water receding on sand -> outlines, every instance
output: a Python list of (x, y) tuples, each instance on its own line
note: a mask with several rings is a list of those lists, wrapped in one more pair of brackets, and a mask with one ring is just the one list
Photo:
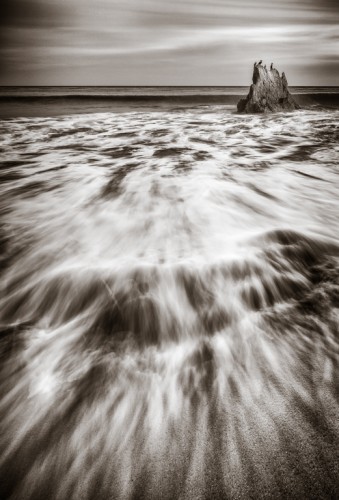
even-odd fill
[(0, 412), (2, 430), (0, 462), (3, 496), (28, 499), (187, 498), (329, 498), (336, 493), (338, 430), (339, 185), (338, 166), (339, 111), (312, 110), (269, 116), (242, 116), (225, 112), (222, 106), (203, 106), (195, 108), (77, 115), (48, 118), (20, 118), (1, 121), (1, 294), (0, 311), (2, 368)]

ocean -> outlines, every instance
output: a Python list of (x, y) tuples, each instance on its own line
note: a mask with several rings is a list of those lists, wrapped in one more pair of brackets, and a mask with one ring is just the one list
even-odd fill
[[(131, 112), (133, 108), (137, 110), (142, 108), (151, 111), (166, 109), (172, 110), (178, 107), (222, 105), (224, 110), (235, 111), (237, 102), (248, 93), (248, 87), (144, 87), (62, 87), (0, 87), (0, 118), (43, 116), (49, 117), (71, 114), (109, 112)], [(314, 107), (339, 108), (339, 87), (289, 87), (296, 100), (303, 107)]]
[(238, 96), (247, 94), (248, 88), (27, 88), (0, 90), (0, 275), (0, 498), (22, 499), (163, 499), (338, 498), (339, 392), (339, 113), (337, 88), (291, 88), (303, 108), (299, 111), (266, 115), (242, 115), (235, 113)]

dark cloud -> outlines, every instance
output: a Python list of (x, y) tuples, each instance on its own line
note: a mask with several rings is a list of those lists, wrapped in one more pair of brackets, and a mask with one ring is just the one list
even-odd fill
[(65, 20), (65, 9), (56, 3), (48, 3), (48, 1), (38, 0), (1, 0), (0, 5), (0, 25), (2, 29), (11, 28), (26, 28), (33, 29), (41, 27), (51, 27), (59, 25)]
[(67, 25), (67, 11), (64, 6), (54, 2), (48, 2), (48, 0), (1, 0), (0, 5), (0, 69), (2, 74), (6, 76), (7, 74), (18, 70), (17, 66), (29, 63), (30, 60), (34, 60), (35, 52), (41, 41), (41, 37), (39, 31), (53, 29)]
[(334, 12), (335, 12), (339, 13), (339, 4), (338, 0), (309, 0), (311, 4), (320, 10), (328, 10), (333, 13)]

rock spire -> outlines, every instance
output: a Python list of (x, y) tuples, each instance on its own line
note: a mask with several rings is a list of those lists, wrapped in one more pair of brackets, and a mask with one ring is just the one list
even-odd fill
[(295, 101), (289, 91), (286, 77), (284, 72), (280, 77), (278, 70), (274, 68), (272, 63), (270, 70), (260, 64), (254, 64), (252, 81), (253, 81), (248, 94), (246, 98), (242, 98), (237, 105), (238, 111), (246, 113), (261, 113), (281, 111), (290, 111), (301, 108)]

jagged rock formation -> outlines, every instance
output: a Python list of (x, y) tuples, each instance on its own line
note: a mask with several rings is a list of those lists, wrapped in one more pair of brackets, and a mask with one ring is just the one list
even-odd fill
[(246, 98), (241, 99), (237, 105), (238, 112), (251, 113), (261, 113), (281, 111), (290, 111), (301, 108), (294, 100), (289, 91), (285, 72), (281, 76), (276, 68), (268, 69), (260, 64), (255, 63), (253, 73), (252, 84), (249, 92)]

